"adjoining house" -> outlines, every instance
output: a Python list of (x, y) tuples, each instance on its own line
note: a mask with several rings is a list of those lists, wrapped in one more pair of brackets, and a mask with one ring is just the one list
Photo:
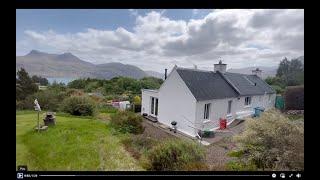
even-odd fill
[(267, 110), (274, 107), (276, 94), (274, 90), (266, 83), (261, 78), (261, 69), (252, 70), (253, 74), (249, 75), (226, 72), (226, 65), (221, 62), (214, 65), (214, 71), (207, 71), (196, 69), (188, 69), (175, 66), (168, 76), (165, 72), (165, 80), (159, 89), (155, 90), (147, 89), (142, 89), (142, 105), (141, 114), (147, 114), (165, 125), (170, 126), (172, 121), (177, 121), (177, 130), (193, 137), (197, 135), (199, 129), (204, 129), (215, 130), (219, 128), (219, 119), (223, 118), (227, 119), (227, 125), (237, 118), (241, 118), (252, 115), (255, 107), (261, 107)]

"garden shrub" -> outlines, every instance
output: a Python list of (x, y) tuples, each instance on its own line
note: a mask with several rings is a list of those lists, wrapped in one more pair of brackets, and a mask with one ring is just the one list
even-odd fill
[(140, 136), (131, 136), (124, 139), (122, 141), (126, 150), (131, 153), (131, 154), (134, 158), (138, 159), (142, 156), (140, 155), (147, 153), (148, 150), (152, 149), (152, 147), (156, 145), (158, 141), (154, 139), (147, 137), (139, 135)]
[(244, 132), (233, 138), (240, 145), (239, 153), (234, 153), (232, 154), (238, 156), (238, 165), (242, 168), (255, 166), (259, 170), (277, 170), (281, 171), (286, 170), (304, 170), (304, 125), (303, 121), (294, 121), (290, 120), (278, 111), (274, 110), (264, 112), (259, 118), (252, 119), (250, 118), (246, 120), (246, 128)]
[(147, 170), (184, 170), (196, 167), (200, 167), (200, 165), (202, 169), (205, 166), (204, 161), (205, 154), (203, 147), (198, 144), (194, 142), (178, 139), (176, 140), (167, 140), (159, 144), (150, 150), (147, 155), (148, 163), (144, 165)]
[(107, 104), (102, 103), (101, 107), (99, 107), (100, 114), (101, 113), (114, 113), (118, 112), (118, 109), (110, 105), (105, 105)]
[(230, 161), (226, 163), (227, 170), (232, 171), (256, 171), (257, 169), (257, 168), (254, 163), (250, 162), (252, 163), (247, 163), (239, 161)]
[(112, 126), (114, 127), (121, 132), (125, 133), (129, 133), (138, 134), (143, 133), (144, 129), (143, 125), (142, 124), (143, 120), (141, 116), (129, 111), (119, 111), (116, 113), (111, 115), (111, 119), (110, 121)]
[(83, 91), (78, 89), (73, 89), (71, 88), (66, 90), (66, 95), (69, 96), (83, 96), (84, 94), (84, 92)]
[(57, 111), (61, 103), (66, 96), (65, 93), (53, 90), (42, 90), (44, 91), (39, 91), (31, 95), (27, 96), (25, 100), (17, 102), (15, 106), (19, 109), (27, 109), (31, 110), (34, 109), (34, 100), (37, 99), (40, 105), (42, 110), (55, 111)]
[(304, 110), (304, 86), (294, 86), (290, 87), (287, 87), (287, 88), (284, 94), (285, 106), (285, 110)]
[(61, 110), (64, 112), (71, 113), (69, 114), (80, 116), (92, 116), (95, 114), (96, 110), (96, 106), (94, 102), (89, 97), (83, 96), (73, 96), (66, 98), (62, 103)]

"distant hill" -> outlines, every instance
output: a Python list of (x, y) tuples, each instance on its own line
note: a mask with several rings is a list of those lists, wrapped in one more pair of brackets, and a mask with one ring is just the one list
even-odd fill
[(155, 71), (145, 71), (149, 77), (150, 76), (157, 77), (157, 78), (164, 79), (164, 72), (163, 74)]
[(92, 71), (94, 73), (95, 65), (81, 60), (75, 56), (70, 53), (58, 54), (50, 54), (33, 50), (25, 56), (16, 56), (16, 71), (22, 67), (26, 69), (26, 71), (32, 75), (40, 75), (44, 77), (92, 77)]
[(264, 79), (268, 77), (274, 77), (276, 74), (278, 66), (277, 68), (277, 66), (271, 67), (262, 66), (258, 66), (256, 67), (248, 67), (236, 69), (231, 69), (233, 68), (226, 70), (229, 72), (235, 73), (248, 74), (252, 74), (252, 70), (256, 69), (257, 68), (261, 69), (262, 71), (262, 78)]
[(114, 77), (121, 76), (129, 77), (133, 78), (138, 79), (148, 76), (146, 72), (135, 66), (131, 65), (124, 64), (120, 63), (105, 63), (107, 64), (102, 64), (96, 65), (95, 70), (95, 71), (93, 74), (94, 77), (101, 78), (110, 79)]
[(108, 79), (119, 76), (124, 76), (139, 79), (144, 77), (149, 76), (146, 72), (135, 66), (118, 63), (110, 63), (95, 65), (91, 63), (82, 60), (70, 53), (58, 54), (51, 54), (33, 50), (25, 56), (16, 56), (16, 71), (22, 67), (31, 75), (38, 75), (49, 78), (55, 77), (56, 78), (82, 78), (86, 77), (97, 78), (101, 78)]

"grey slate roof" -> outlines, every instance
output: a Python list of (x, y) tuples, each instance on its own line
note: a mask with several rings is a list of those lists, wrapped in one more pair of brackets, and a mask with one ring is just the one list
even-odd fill
[(255, 75), (247, 75), (235, 73), (228, 73), (228, 72), (223, 74), (226, 78), (230, 80), (233, 85), (238, 89), (241, 96), (248, 95), (262, 95), (266, 93), (268, 94), (272, 93), (276, 93), (275, 92), (266, 82), (265, 83), (262, 79)]
[(261, 79), (255, 75), (246, 75), (234, 73), (224, 73), (209, 71), (204, 71), (195, 69), (177, 68), (178, 73), (196, 99), (198, 101), (214, 99), (219, 99), (249, 95), (262, 95), (266, 93), (274, 93), (275, 91), (266, 83)]

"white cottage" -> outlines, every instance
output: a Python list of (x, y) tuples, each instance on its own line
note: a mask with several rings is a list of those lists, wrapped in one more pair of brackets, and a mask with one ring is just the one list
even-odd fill
[(196, 69), (192, 69), (182, 68), (175, 66), (159, 89), (158, 90), (142, 89), (142, 105), (141, 114), (146, 114), (157, 119), (161, 123), (170, 126), (172, 121), (177, 121), (177, 130), (191, 136), (196, 136), (199, 129), (207, 129), (214, 130), (219, 128), (219, 118), (227, 118), (227, 125), (237, 118), (241, 118), (252, 115), (255, 107), (262, 107), (267, 110), (274, 107), (276, 94), (274, 90), (266, 83), (261, 78), (261, 70), (257, 69), (253, 71), (253, 75), (249, 75), (226, 72), (226, 65), (221, 62), (214, 65), (214, 71), (207, 71)]

